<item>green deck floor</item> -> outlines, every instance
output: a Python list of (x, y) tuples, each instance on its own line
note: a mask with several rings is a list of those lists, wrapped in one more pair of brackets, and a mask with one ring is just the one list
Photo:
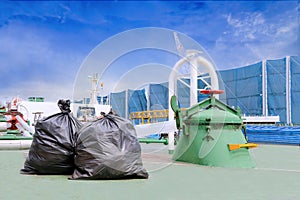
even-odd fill
[(251, 154), (257, 165), (257, 169), (234, 169), (210, 167), (204, 166), (181, 163), (172, 161), (171, 156), (167, 154), (167, 146), (156, 144), (143, 144), (143, 162), (150, 175), (149, 180), (80, 181), (68, 180), (66, 176), (52, 176), (22, 175), (18, 172), (23, 166), (27, 151), (0, 151), (0, 200), (32, 200), (36, 199), (51, 200), (86, 199), (93, 200), (128, 199), (191, 200), (196, 199), (215, 200), (224, 200), (228, 199), (233, 200), (296, 200), (300, 199), (300, 150), (298, 146), (269, 145), (261, 145), (257, 148), (251, 150)]

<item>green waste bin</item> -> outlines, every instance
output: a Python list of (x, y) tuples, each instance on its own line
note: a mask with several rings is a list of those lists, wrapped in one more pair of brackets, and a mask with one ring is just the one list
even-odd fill
[[(242, 131), (243, 123), (240, 111), (233, 109), (212, 96), (207, 99), (188, 109), (184, 118), (183, 119), (183, 132), (175, 149), (173, 157), (174, 160), (203, 165), (211, 166), (241, 168), (251, 168), (256, 166), (250, 155), (248, 149), (251, 145), (247, 146), (248, 144)], [(233, 150), (228, 149), (230, 145), (242, 146)]]

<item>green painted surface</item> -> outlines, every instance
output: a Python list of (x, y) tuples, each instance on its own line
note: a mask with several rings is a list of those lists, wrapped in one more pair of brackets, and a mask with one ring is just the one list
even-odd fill
[(20, 134), (22, 133), (18, 130), (7, 130), (7, 134), (10, 135), (16, 134)]
[(187, 110), (185, 115), (188, 116), (190, 116), (194, 114), (199, 112), (199, 111), (203, 109), (207, 109), (211, 107), (216, 107), (227, 112), (237, 116), (240, 117), (241, 117), (241, 110), (239, 109), (236, 110), (230, 107), (214, 97), (211, 97), (204, 100), (193, 106)]
[(37, 199), (50, 200), (89, 200), (93, 199), (100, 200), (141, 199), (146, 200), (150, 199), (175, 200), (180, 200), (184, 199), (191, 200), (207, 199), (212, 200), (254, 200), (297, 200), (300, 196), (300, 149), (296, 146), (266, 145), (260, 145), (258, 148), (250, 150), (256, 163), (257, 167), (253, 169), (212, 167), (176, 162), (172, 161), (167, 152), (167, 146), (160, 144), (146, 145), (142, 145), (143, 153), (143, 162), (150, 175), (149, 180), (80, 181), (68, 180), (66, 176), (51, 176), (23, 175), (19, 174), (19, 170), (23, 167), (26, 155), (26, 151), (0, 151), (0, 174), (1, 178), (0, 185), (0, 200), (28, 199), (31, 200)]
[(0, 122), (7, 122), (6, 118), (2, 116), (0, 116)]
[(243, 144), (247, 143), (241, 130), (243, 123), (239, 112), (231, 108), (212, 97), (203, 101), (187, 110), (187, 114), (183, 121), (183, 133), (175, 150), (173, 158), (174, 160), (203, 165), (225, 167), (232, 167), (251, 168), (255, 166), (255, 164), (246, 148), (242, 148), (232, 151), (228, 149), (228, 144)]
[(33, 102), (44, 102), (44, 97), (30, 97), (29, 96), (28, 101)]
[(171, 98), (170, 103), (172, 109), (174, 113), (174, 116), (176, 120), (176, 126), (178, 129), (182, 129), (182, 125), (183, 127), (182, 122), (183, 124), (182, 119), (182, 114), (180, 108), (179, 108), (177, 103), (177, 99), (175, 95), (174, 94)]
[(12, 133), (6, 133), (8, 134), (4, 134), (0, 136), (0, 140), (32, 140), (32, 137), (28, 137), (20, 135), (10, 134)]
[(162, 143), (166, 145), (168, 144), (168, 140), (166, 139), (159, 139), (145, 138), (140, 138), (138, 139), (140, 143), (144, 143), (148, 144), (155, 143)]

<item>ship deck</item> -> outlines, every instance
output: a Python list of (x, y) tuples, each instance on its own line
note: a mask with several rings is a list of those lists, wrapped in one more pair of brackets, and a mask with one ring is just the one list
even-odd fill
[(128, 180), (68, 180), (68, 176), (63, 176), (53, 175), (49, 176), (41, 175), (22, 175), (18, 172), (23, 166), (28, 151), (24, 150), (12, 150), (0, 151), (0, 174), (1, 178), (0, 185), (0, 200), (23, 199), (42, 199), (46, 200), (61, 199), (67, 200), (68, 199), (102, 199), (106, 200), (115, 199), (149, 199), (178, 200), (185, 199), (190, 200), (197, 199), (224, 200), (228, 199), (233, 200), (247, 199), (264, 200), (299, 199), (300, 195), (300, 150), (299, 146), (284, 145), (272, 145), (260, 144), (258, 148), (251, 149), (251, 154), (256, 164), (256, 168), (252, 169), (239, 169), (212, 167), (191, 164), (172, 161), (171, 157), (168, 153), (167, 146), (160, 144), (142, 144), (143, 151), (142, 156), (144, 165), (149, 173), (149, 179), (145, 180), (138, 179)]

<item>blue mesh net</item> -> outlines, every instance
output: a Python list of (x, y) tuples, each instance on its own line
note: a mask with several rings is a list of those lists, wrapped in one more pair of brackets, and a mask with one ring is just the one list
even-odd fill
[(113, 112), (114, 111), (119, 115), (123, 117), (128, 117), (125, 115), (126, 111), (126, 91), (121, 91), (123, 92), (115, 93), (110, 93), (110, 101)]
[(226, 103), (231, 106), (236, 107), (240, 107), (243, 113), (247, 115), (262, 115), (262, 62), (240, 68), (236, 69), (226, 70), (219, 72), (225, 88)]
[(129, 102), (128, 109), (129, 113), (139, 111), (143, 111), (147, 110), (147, 101), (145, 93), (145, 89), (141, 89), (143, 90), (128, 90), (128, 104)]
[(290, 59), (291, 78), (291, 113), (292, 123), (296, 124), (300, 124), (300, 101), (300, 58), (295, 56), (292, 56)]
[(286, 69), (286, 59), (284, 58), (285, 59), (273, 60), (269, 60), (266, 62), (267, 74), (267, 92), (268, 110), (268, 114), (273, 116), (277, 115), (281, 116), (280, 117), (281, 122), (286, 122)]
[(168, 83), (163, 83), (161, 84), (150, 84), (149, 89), (150, 94), (149, 96), (150, 106), (150, 110), (159, 110), (168, 109), (168, 98), (169, 100), (168, 93)]
[(179, 81), (177, 81), (177, 97), (178, 103), (180, 108), (186, 108), (190, 107), (190, 89), (187, 85), (183, 84), (185, 83), (189, 85), (190, 84), (190, 80), (188, 79), (182, 79), (183, 82)]

